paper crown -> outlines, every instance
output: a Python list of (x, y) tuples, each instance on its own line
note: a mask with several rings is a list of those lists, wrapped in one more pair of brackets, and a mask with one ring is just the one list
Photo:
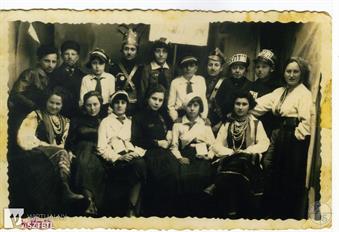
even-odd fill
[(112, 96), (111, 94), (110, 100), (112, 104), (114, 101), (122, 99), (127, 101), (128, 103), (130, 100), (127, 92), (123, 90), (120, 90), (116, 91)]
[[(139, 40), (138, 34), (134, 29), (125, 25), (120, 25), (118, 29), (118, 30), (123, 36), (123, 45), (127, 44), (132, 45), (138, 46), (138, 38)], [(124, 30), (122, 29), (123, 27), (124, 29)]]
[(275, 65), (275, 61), (276, 59), (275, 55), (272, 51), (267, 49), (263, 49), (257, 56), (255, 60), (255, 62), (260, 61), (258, 60), (263, 60), (268, 62), (272, 65)]
[(216, 47), (210, 54), (208, 57), (208, 59), (216, 61), (220, 61), (221, 63), (225, 63), (225, 57), (224, 55), (218, 47)]
[(246, 54), (244, 54), (238, 53), (240, 54), (236, 54), (232, 56), (229, 60), (228, 65), (231, 65), (235, 63), (244, 63), (247, 67), (249, 64), (249, 60)]
[(198, 61), (199, 60), (195, 57), (193, 56), (186, 56), (182, 58), (180, 62), (180, 65), (182, 65), (189, 62), (193, 62), (197, 63)]

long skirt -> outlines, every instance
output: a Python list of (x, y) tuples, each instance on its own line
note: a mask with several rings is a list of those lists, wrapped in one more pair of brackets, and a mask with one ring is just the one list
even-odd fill
[(262, 170), (259, 164), (259, 156), (246, 154), (236, 154), (234, 155), (225, 157), (221, 160), (217, 171), (215, 183), (216, 188), (215, 193), (218, 208), (217, 209), (217, 216), (225, 218), (225, 217), (236, 218), (254, 218), (258, 216), (257, 213), (260, 207), (259, 202), (263, 193), (263, 175)]
[(20, 191), (24, 193), (24, 199), (26, 199), (20, 207), (24, 207), (27, 214), (37, 214), (35, 213), (52, 214), (65, 213), (65, 206), (62, 202), (61, 180), (59, 175), (58, 164), (60, 160), (60, 156), (67, 152), (63, 149), (51, 146), (49, 147), (38, 147), (28, 151), (21, 151), (21, 158), (16, 161), (19, 162), (15, 165), (17, 169), (13, 170), (19, 177), (19, 184), (11, 191)]
[(213, 171), (211, 161), (202, 159), (196, 157), (196, 152), (195, 148), (187, 147), (181, 151), (182, 156), (189, 159), (190, 163), (188, 164), (180, 164), (179, 169), (179, 182), (178, 191), (179, 207), (179, 212), (177, 212), (177, 216), (182, 217), (192, 216), (201, 217), (208, 215), (206, 211), (207, 204), (206, 200), (206, 195), (203, 190), (210, 185), (212, 178)]
[(157, 216), (162, 217), (169, 216), (173, 216), (175, 208), (174, 207), (175, 196), (176, 196), (178, 185), (178, 163), (176, 159), (173, 154), (169, 151), (165, 149), (161, 148), (152, 148), (147, 151), (144, 157), (147, 167), (147, 171), (148, 177), (144, 195), (144, 199), (143, 216)]
[(74, 154), (76, 155), (76, 159), (74, 163), (74, 186), (76, 187), (77, 191), (86, 194), (90, 193), (94, 201), (99, 213), (103, 207), (104, 203), (103, 199), (104, 195), (106, 178), (107, 178), (104, 165), (102, 160), (95, 152), (96, 147), (96, 143), (88, 141), (83, 141), (78, 144), (74, 150)]
[(283, 120), (281, 127), (273, 131), (271, 139), (272, 142), (264, 159), (268, 164), (266, 169), (267, 183), (265, 191), (266, 205), (271, 205), (269, 215), (274, 218), (280, 218), (285, 219), (289, 218), (300, 219), (306, 218), (307, 208), (305, 182), (306, 175), (307, 157), (310, 136), (306, 136), (305, 140), (300, 141), (295, 138), (294, 134), (296, 123), (290, 123), (291, 117)]
[(126, 161), (117, 161), (112, 164), (103, 160), (105, 167), (105, 171), (107, 174), (105, 194), (104, 198), (105, 204), (103, 208), (103, 213), (107, 216), (127, 216), (125, 215), (130, 205), (129, 199), (132, 188), (139, 183), (142, 185), (142, 190), (146, 180), (147, 172), (145, 163), (143, 158), (135, 158), (128, 162)]

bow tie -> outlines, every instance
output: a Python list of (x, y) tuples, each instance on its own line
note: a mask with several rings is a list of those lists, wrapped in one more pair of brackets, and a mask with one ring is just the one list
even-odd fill
[(124, 116), (118, 116), (117, 118), (119, 122), (122, 122), (120, 123), (124, 124), (124, 120), (127, 118)]

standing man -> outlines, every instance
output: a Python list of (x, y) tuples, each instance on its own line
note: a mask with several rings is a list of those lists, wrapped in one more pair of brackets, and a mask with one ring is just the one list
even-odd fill
[(129, 96), (130, 102), (127, 112), (128, 115), (134, 115), (136, 111), (142, 100), (140, 88), (141, 84), (141, 78), (143, 66), (137, 62), (136, 58), (139, 46), (138, 39), (138, 33), (131, 28), (127, 28), (129, 29), (122, 35), (124, 36), (122, 46), (121, 48), (122, 58), (118, 64), (112, 64), (109, 71), (112, 75), (116, 77), (116, 90), (123, 90), (127, 92)]
[(250, 90), (251, 84), (252, 82), (247, 79), (247, 75), (248, 67), (250, 62), (248, 56), (245, 54), (234, 54), (230, 59), (228, 63), (229, 65), (229, 69), (230, 77), (226, 78), (221, 85), (219, 90), (216, 96), (216, 102), (220, 103), (220, 105), (223, 117), (227, 117), (227, 114), (231, 113), (234, 107), (233, 104), (233, 98), (237, 92), (245, 92)]
[[(50, 77), (57, 65), (58, 59), (58, 49), (53, 46), (49, 45), (41, 45), (37, 50), (36, 56), (37, 54), (38, 63), (35, 68), (30, 68), (22, 72), (17, 80), (14, 84), (9, 96), (9, 100), (8, 104), (9, 110), (9, 127), (10, 131), (9, 134), (10, 140), (16, 138), (16, 134), (19, 127), (22, 121), (27, 114), (41, 106), (42, 104), (41, 100), (43, 95), (44, 90), (49, 86), (50, 82)], [(11, 137), (12, 134), (15, 137)]]
[(208, 118), (210, 120), (213, 132), (216, 134), (220, 126), (221, 121), (222, 117), (222, 114), (220, 106), (220, 101), (219, 104), (216, 100), (216, 96), (218, 93), (220, 87), (225, 79), (225, 77), (221, 75), (225, 64), (225, 59), (224, 55), (219, 48), (215, 48), (215, 50), (211, 52), (208, 57), (207, 70), (206, 82), (207, 88), (207, 96), (209, 108)]
[(53, 77), (51, 80), (51, 87), (59, 86), (65, 89), (67, 93), (69, 101), (65, 102), (66, 104), (64, 108), (63, 113), (66, 117), (71, 118), (75, 116), (78, 113), (79, 109), (78, 105), (80, 93), (80, 88), (82, 79), (85, 74), (80, 68), (78, 63), (79, 59), (80, 51), (80, 46), (77, 42), (72, 40), (69, 40), (64, 42), (61, 46), (61, 54), (63, 61), (62, 65), (55, 70)]

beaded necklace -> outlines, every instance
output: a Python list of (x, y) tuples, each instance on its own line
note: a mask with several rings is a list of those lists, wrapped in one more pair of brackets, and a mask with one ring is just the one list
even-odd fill
[(61, 116), (59, 115), (49, 115), (49, 117), (53, 130), (56, 135), (58, 135), (62, 134), (62, 129), (63, 131)]
[[(245, 138), (246, 130), (248, 126), (248, 123), (249, 121), (247, 116), (244, 120), (240, 121), (236, 120), (231, 123), (231, 130), (233, 150), (237, 151), (240, 150), (243, 145), (245, 141)], [(239, 146), (237, 148), (235, 143), (241, 141)]]

